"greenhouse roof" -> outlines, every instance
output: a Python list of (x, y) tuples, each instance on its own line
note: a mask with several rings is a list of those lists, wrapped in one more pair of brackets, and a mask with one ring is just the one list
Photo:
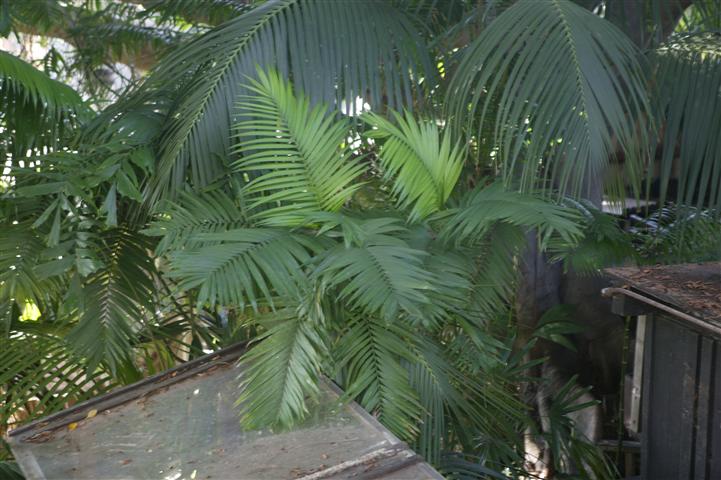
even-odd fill
[(320, 403), (303, 423), (291, 431), (242, 430), (238, 418), (238, 369), (236, 360), (243, 350), (243, 346), (236, 346), (210, 355), (34, 422), (11, 432), (7, 440), (28, 480), (59, 478), (155, 478), (167, 480), (240, 479), (302, 479), (306, 480), (351, 478), (442, 479), (437, 472), (356, 404), (340, 402), (340, 392), (329, 382), (323, 382)]

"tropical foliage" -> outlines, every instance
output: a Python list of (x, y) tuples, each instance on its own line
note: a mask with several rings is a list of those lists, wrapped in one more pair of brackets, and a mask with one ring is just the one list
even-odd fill
[[(0, 3), (4, 31), (66, 36), (77, 52), (62, 74), (76, 76), (82, 96), (61, 82), (58, 68), (43, 73), (16, 56), (0, 51), (0, 150), (6, 159), (0, 202), (0, 428), (48, 413), (222, 345), (250, 340), (239, 390), (244, 426), (293, 425), (311, 409), (321, 377), (329, 377), (426, 458), (459, 478), (524, 476), (522, 431), (537, 428), (518, 394), (518, 381), (529, 381), (527, 355), (533, 345), (516, 345), (513, 304), (518, 260), (531, 234), (541, 249), (574, 270), (594, 272), (607, 263), (677, 259), (717, 254), (719, 223), (712, 209), (721, 206), (721, 141), (710, 126), (718, 124), (720, 66), (717, 3), (698, 0), (686, 9), (674, 2), (652, 2), (642, 24), (629, 26), (622, 2), (551, 0), (487, 1), (329, 2), (321, 0), (201, 1), (41, 2), (45, 8), (28, 9), (20, 2)], [(613, 468), (588, 440), (576, 437), (565, 413), (574, 408), (570, 385), (553, 400), (553, 433), (546, 438), (559, 465), (564, 457), (599, 478), (611, 478)], [(627, 232), (598, 208), (603, 192), (615, 197), (651, 195), (654, 183), (660, 185), (657, 202), (665, 204), (672, 180), (677, 180), (676, 204), (651, 214)], [(125, 92), (98, 93), (96, 69), (124, 62), (134, 69)], [(536, 336), (567, 344), (564, 326), (543, 325)], [(100, 31), (110, 49), (92, 49)], [(137, 74), (151, 56), (153, 67), (145, 76)]]

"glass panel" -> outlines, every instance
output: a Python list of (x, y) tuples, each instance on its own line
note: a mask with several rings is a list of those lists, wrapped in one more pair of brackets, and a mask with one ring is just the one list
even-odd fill
[[(23, 434), (12, 440), (12, 448), (32, 478), (33, 470), (49, 479), (66, 478), (108, 479), (133, 478), (148, 478), (169, 480), (186, 479), (196, 480), (237, 478), (264, 479), (298, 478), (394, 444), (397, 440), (349, 406), (339, 404), (337, 395), (328, 387), (324, 386), (321, 404), (304, 424), (291, 432), (243, 431), (240, 427), (234, 403), (238, 396), (238, 369), (228, 366), (218, 366), (211, 372), (199, 373), (178, 383), (152, 391), (148, 395), (100, 412), (94, 416), (45, 434)], [(425, 465), (414, 465), (396, 471), (392, 478), (441, 478), (418, 473), (422, 471), (434, 472)]]

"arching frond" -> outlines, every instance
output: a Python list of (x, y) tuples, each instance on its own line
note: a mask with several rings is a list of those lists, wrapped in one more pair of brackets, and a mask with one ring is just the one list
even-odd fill
[(307, 281), (303, 268), (310, 260), (313, 254), (319, 252), (323, 244), (321, 240), (283, 229), (240, 228), (225, 232), (200, 234), (191, 239), (199, 245), (192, 249), (177, 252), (171, 255), (172, 276), (177, 279), (182, 289), (199, 288), (198, 303), (259, 307), (258, 301), (265, 301), (272, 306), (274, 297), (297, 299), (300, 285)]
[(716, 34), (674, 38), (657, 52), (655, 59), (658, 63), (657, 74), (657, 118), (663, 129), (662, 141), (658, 145), (661, 160), (660, 169), (661, 201), (668, 199), (667, 190), (674, 168), (678, 169), (678, 189), (676, 202), (688, 205), (721, 207), (721, 138), (716, 127), (721, 125), (721, 41)]
[(87, 279), (80, 293), (80, 321), (67, 336), (67, 341), (74, 346), (79, 353), (87, 358), (92, 369), (102, 362), (114, 372), (125, 365), (132, 364), (131, 343), (142, 323), (143, 319), (153, 315), (154, 286), (152, 276), (155, 269), (149, 251), (152, 245), (147, 238), (136, 232), (119, 229), (108, 232), (103, 238), (103, 249), (100, 255), (104, 265)]
[(0, 126), (0, 153), (9, 153), (15, 156), (25, 156), (28, 149), (56, 145), (59, 135), (79, 120), (88, 118), (91, 113), (78, 94), (70, 87), (49, 77), (21, 59), (7, 52), (0, 51)]
[(320, 211), (337, 211), (361, 185), (357, 180), (364, 168), (359, 162), (352, 160), (350, 150), (345, 144), (349, 127), (347, 123), (338, 120), (322, 105), (311, 107), (309, 99), (302, 94), (294, 92), (291, 84), (280, 77), (276, 71), (259, 72), (257, 80), (252, 80), (248, 87), (250, 95), (240, 96), (239, 110), (251, 117), (234, 126), (237, 143), (234, 150), (242, 156), (234, 165), (235, 170), (248, 173), (254, 178), (244, 190), (254, 197), (249, 208), (265, 207), (254, 215), (261, 224), (293, 226), (301, 222), (308, 213)]
[(168, 123), (160, 142), (159, 170), (150, 194), (154, 198), (166, 191), (173, 193), (180, 189), (188, 174), (196, 186), (208, 185), (223, 169), (222, 159), (227, 158), (230, 144), (230, 127), (242, 112), (234, 111), (234, 100), (248, 92), (246, 85), (248, 77), (255, 77), (257, 68), (274, 68), (292, 79), (296, 87), (307, 94), (313, 104), (321, 101), (339, 107), (343, 104), (353, 106), (357, 97), (363, 98), (375, 108), (386, 102), (393, 107), (412, 103), (411, 94), (418, 80), (434, 75), (422, 40), (408, 15), (396, 9), (391, 2), (372, 0), (365, 2), (329, 2), (322, 0), (275, 0), (267, 2), (191, 41), (165, 57), (148, 79), (140, 98), (148, 98), (180, 82), (184, 94), (168, 117)]
[(531, 195), (506, 190), (499, 181), (488, 186), (478, 187), (467, 194), (457, 208), (449, 209), (445, 215), (446, 221), (441, 230), (441, 237), (458, 243), (479, 240), (497, 223), (505, 223), (521, 227), (528, 230), (535, 228), (539, 229), (540, 238), (547, 238), (552, 234), (556, 234), (571, 244), (581, 237), (581, 232), (577, 223), (580, 218), (578, 214), (570, 209)]
[(25, 102), (43, 109), (49, 115), (54, 116), (77, 109), (79, 113), (86, 113), (87, 111), (80, 96), (70, 87), (49, 77), (45, 74), (19, 58), (7, 52), (0, 51), (0, 77), (2, 90), (0, 98), (3, 102), (4, 112), (14, 104)]
[(241, 227), (247, 223), (245, 212), (233, 200), (230, 196), (218, 189), (202, 193), (184, 192), (180, 194), (178, 201), (166, 203), (149, 228), (145, 230), (146, 235), (161, 237), (155, 251), (159, 256), (173, 250), (180, 250), (184, 248), (192, 248), (198, 245), (197, 236), (202, 233), (217, 233)]
[(317, 396), (321, 362), (326, 350), (325, 342), (316, 323), (301, 314), (295, 309), (289, 308), (265, 315), (258, 319), (260, 324), (268, 329), (255, 340), (259, 343), (249, 350), (241, 359), (240, 363), (243, 369), (240, 379), (242, 392), (238, 402), (241, 406), (241, 421), (249, 428), (271, 425), (289, 426), (295, 424), (308, 413), (307, 404), (312, 397)]
[(480, 242), (475, 275), (468, 308), (469, 312), (464, 318), (476, 326), (485, 326), (490, 318), (507, 308), (514, 294), (518, 272), (513, 259), (527, 246), (528, 239), (523, 228), (509, 223), (497, 222), (487, 233)]
[(409, 335), (415, 360), (407, 365), (412, 386), (418, 393), (423, 409), (416, 449), (426, 458), (436, 464), (440, 462), (442, 450), (446, 450), (450, 431), (459, 436), (456, 441), (472, 449), (477, 446), (478, 436), (487, 436), (512, 444), (510, 437), (516, 436), (514, 429), (508, 426), (521, 423), (523, 416), (523, 409), (514, 395), (512, 387), (499, 379), (490, 380), (484, 372), (468, 371), (451, 359), (452, 353), (440, 342), (426, 335), (417, 333)]
[(343, 369), (345, 381), (344, 387), (348, 397), (356, 399), (365, 409), (374, 414), (393, 432), (401, 438), (408, 440), (417, 433), (422, 410), (417, 394), (410, 385), (408, 373), (401, 362), (405, 360), (410, 362), (414, 361), (414, 356), (405, 339), (406, 331), (402, 326), (390, 323), (372, 316), (359, 315), (351, 319), (342, 333), (334, 355), (339, 368)]
[[(11, 341), (3, 339), (3, 347), (0, 351), (0, 388), (3, 392), (3, 397), (0, 403), (0, 424), (5, 425), (16, 412), (23, 411), (31, 419), (61, 410), (72, 403), (88, 399), (105, 391), (114, 385), (112, 379), (102, 372), (88, 369), (85, 360), (75, 354), (71, 345), (59, 338), (42, 334), (16, 333)], [(29, 407), (39, 400), (38, 408), (34, 410)]]
[(327, 251), (318, 257), (315, 275), (325, 280), (329, 286), (338, 288), (339, 298), (355, 309), (359, 309), (371, 315), (376, 314), (389, 321), (393, 321), (399, 313), (405, 312), (421, 317), (423, 312), (422, 306), (429, 303), (426, 293), (431, 289), (430, 274), (423, 267), (424, 251), (411, 248), (398, 234), (404, 230), (396, 219), (380, 218), (363, 221), (349, 221), (358, 225), (356, 242), (346, 242)]
[(499, 150), (497, 156), (503, 178), (509, 183), (519, 180), (524, 190), (537, 187), (556, 188), (574, 195), (585, 194), (602, 178), (609, 161), (618, 147), (623, 151), (627, 162), (639, 162), (638, 145), (645, 145), (643, 138), (645, 128), (636, 128), (636, 121), (642, 121), (649, 110), (646, 89), (646, 77), (639, 58), (640, 52), (624, 34), (610, 23), (567, 0), (521, 0), (500, 15), (469, 44), (449, 88), (448, 97), (449, 109), (457, 126), (468, 127), (478, 143), (489, 143)]
[(0, 229), (0, 300), (9, 299), (16, 302), (22, 306), (26, 301), (37, 303), (48, 293), (58, 292), (58, 285), (53, 281), (42, 278), (35, 269), (42, 261), (42, 255), (45, 247), (40, 236), (33, 229), (30, 220), (17, 223), (7, 222)]
[(463, 152), (458, 145), (453, 145), (448, 133), (441, 135), (436, 124), (432, 121), (418, 121), (408, 112), (403, 116), (393, 111), (395, 124), (376, 114), (366, 114), (365, 119), (374, 128), (366, 134), (371, 138), (384, 140), (378, 154), (380, 162), (385, 170), (386, 179), (391, 180), (392, 190), (401, 208), (410, 208), (410, 222), (422, 219), (442, 208), (454, 188), (462, 169), (463, 161)]

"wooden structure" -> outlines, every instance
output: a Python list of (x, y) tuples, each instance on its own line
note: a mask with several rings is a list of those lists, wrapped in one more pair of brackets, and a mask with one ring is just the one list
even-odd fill
[(127, 479), (199, 480), (212, 479), (291, 479), (308, 480), (331, 479), (443, 479), (436, 471), (355, 403), (341, 403), (338, 389), (329, 382), (323, 382), (321, 400), (305, 422), (291, 431), (242, 430), (238, 418), (238, 377), (242, 372), (235, 363), (245, 347), (237, 346), (210, 355), (34, 422), (11, 432), (7, 439), (17, 460), (28, 480), (69, 478), (96, 479), (122, 478)]
[(604, 294), (613, 297), (613, 311), (620, 315), (637, 317), (636, 339), (630, 400), (627, 409), (626, 427), (632, 432), (640, 430), (641, 446), (641, 478), (650, 480), (665, 479), (721, 479), (721, 262), (640, 268), (614, 268), (606, 271), (616, 279), (617, 287), (604, 289)]

